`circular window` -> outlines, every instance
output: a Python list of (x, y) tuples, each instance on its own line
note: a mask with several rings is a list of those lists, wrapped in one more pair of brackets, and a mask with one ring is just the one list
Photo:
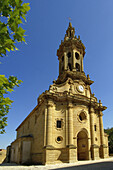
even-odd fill
[(56, 139), (57, 144), (58, 143), (61, 143), (63, 139), (61, 136), (58, 136)]
[(58, 142), (61, 141), (61, 137), (57, 137), (57, 140)]
[(75, 56), (78, 61), (80, 57), (78, 53), (76, 51)]
[(86, 113), (84, 112), (80, 112), (82, 113), (78, 114), (78, 120), (81, 122), (85, 122), (87, 119)]

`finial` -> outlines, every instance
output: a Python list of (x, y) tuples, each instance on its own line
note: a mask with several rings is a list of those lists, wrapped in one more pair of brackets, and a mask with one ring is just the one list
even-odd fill
[(101, 100), (99, 100), (99, 105), (102, 106)]
[(80, 35), (78, 35), (78, 40), (80, 40)]
[(72, 27), (72, 25), (70, 21), (69, 23), (69, 27)]
[(87, 78), (89, 81), (90, 79), (89, 74), (88, 73)]

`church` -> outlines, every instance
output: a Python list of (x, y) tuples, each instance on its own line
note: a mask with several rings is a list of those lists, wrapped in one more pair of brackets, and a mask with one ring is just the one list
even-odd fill
[(11, 143), (11, 152), (10, 161), (15, 162), (19, 164), (46, 164), (69, 163), (73, 163), (80, 160), (93, 160), (110, 157), (109, 156), (108, 139), (108, 135), (104, 133), (103, 122), (102, 118), (103, 112), (107, 107), (102, 105), (101, 100), (98, 101), (96, 97), (92, 94), (90, 86), (94, 83), (90, 78), (88, 74), (86, 77), (83, 67), (83, 61), (85, 54), (85, 47), (80, 38), (75, 35), (75, 29), (70, 22), (64, 38), (64, 39), (61, 43), (57, 52), (59, 63), (59, 75), (57, 79), (53, 81), (53, 84), (49, 86), (49, 89), (42, 93), (38, 98), (38, 103), (32, 111), (25, 119), (16, 129), (17, 133), (16, 140)]

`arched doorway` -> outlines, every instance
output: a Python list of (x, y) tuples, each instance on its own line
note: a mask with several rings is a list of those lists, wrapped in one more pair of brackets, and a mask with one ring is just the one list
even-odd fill
[(83, 130), (79, 132), (77, 136), (77, 150), (78, 160), (88, 160), (89, 159), (88, 150), (88, 138), (87, 133)]

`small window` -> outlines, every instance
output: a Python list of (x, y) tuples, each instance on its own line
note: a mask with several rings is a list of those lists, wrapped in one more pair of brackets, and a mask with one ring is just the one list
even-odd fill
[(71, 56), (71, 52), (67, 52), (69, 53), (67, 55), (69, 59)]
[(96, 136), (95, 141), (97, 141), (98, 140)]
[(70, 38), (71, 36), (71, 29), (70, 31)]
[(59, 135), (56, 139), (56, 142), (60, 144), (62, 142), (63, 138), (60, 136)]
[(95, 124), (94, 126), (94, 130), (97, 131), (97, 128)]
[(78, 61), (79, 59), (80, 58), (78, 53), (76, 52), (75, 51), (75, 56)]
[(61, 128), (61, 121), (59, 120), (57, 120), (57, 128)]
[(76, 71), (80, 72), (80, 66), (77, 62), (76, 65)]
[(57, 137), (57, 141), (61, 141), (61, 138), (59, 137)]
[(64, 55), (62, 58), (62, 63), (64, 60)]

